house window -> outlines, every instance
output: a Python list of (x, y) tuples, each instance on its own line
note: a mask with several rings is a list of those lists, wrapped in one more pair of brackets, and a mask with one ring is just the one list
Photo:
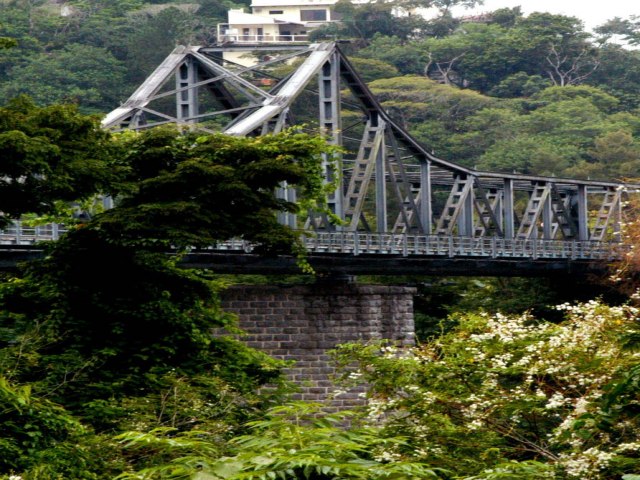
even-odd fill
[(279, 14), (283, 14), (283, 10), (269, 10), (269, 14), (274, 15)]
[(320, 10), (301, 10), (300, 12), (302, 21), (327, 21), (327, 13), (325, 9)]

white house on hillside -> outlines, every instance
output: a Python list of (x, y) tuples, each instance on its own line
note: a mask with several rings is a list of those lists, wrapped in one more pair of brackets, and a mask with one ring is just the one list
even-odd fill
[(218, 41), (222, 43), (226, 42), (243, 43), (300, 42), (307, 42), (310, 31), (324, 24), (338, 20), (336, 13), (331, 10), (338, 0), (253, 0), (251, 4), (252, 13), (247, 13), (242, 9), (231, 9), (228, 13), (228, 23), (218, 25)]

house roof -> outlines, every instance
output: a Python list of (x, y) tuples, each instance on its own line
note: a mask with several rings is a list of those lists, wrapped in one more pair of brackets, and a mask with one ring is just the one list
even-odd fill
[(251, 7), (280, 7), (284, 6), (297, 7), (302, 7), (307, 8), (309, 7), (333, 5), (338, 2), (336, 0), (252, 0)]

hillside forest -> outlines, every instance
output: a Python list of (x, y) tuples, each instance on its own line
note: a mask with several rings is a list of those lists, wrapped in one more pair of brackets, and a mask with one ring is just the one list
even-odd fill
[[(297, 235), (276, 221), (276, 212), (326, 209), (321, 159), (333, 151), (322, 139), (296, 130), (250, 139), (164, 128), (115, 134), (100, 129), (100, 117), (121, 104), (176, 45), (214, 43), (217, 23), (226, 22), (226, 10), (249, 5), (230, 1), (78, 0), (0, 0), (0, 229), (18, 217), (31, 223), (58, 221), (73, 226), (65, 236), (47, 246), (44, 258), (0, 274), (0, 480), (137, 480), (150, 479), (237, 480), (439, 479), (460, 480), (640, 480), (640, 296), (637, 278), (640, 255), (635, 249), (612, 268), (610, 277), (573, 283), (513, 278), (367, 278), (360, 281), (409, 283), (419, 288), (415, 301), (418, 344), (403, 350), (385, 342), (341, 345), (332, 354), (338, 370), (335, 393), (367, 385), (366, 406), (338, 413), (316, 404), (290, 401), (296, 389), (281, 373), (287, 365), (243, 344), (233, 316), (220, 308), (220, 291), (233, 282), (312, 282)], [(640, 18), (609, 19), (589, 33), (577, 18), (538, 12), (524, 16), (519, 8), (497, 10), (474, 18), (451, 16), (452, 5), (476, 5), (476, 0), (401, 0), (355, 4), (340, 0), (337, 6), (343, 21), (314, 31), (314, 40), (342, 38), (344, 50), (387, 110), (438, 157), (479, 169), (597, 179), (631, 179), (639, 175), (640, 150)], [(209, 271), (179, 268), (177, 257), (164, 255), (169, 247), (179, 252), (233, 237), (248, 239), (263, 253), (299, 255), (302, 274), (291, 278), (221, 276)], [(631, 205), (624, 238), (635, 246), (640, 240), (637, 206)], [(294, 204), (274, 196), (282, 181), (297, 187), (300, 196)], [(433, 7), (438, 14), (428, 20), (410, 13), (417, 7)], [(99, 200), (105, 193), (117, 201), (106, 211)], [(221, 326), (233, 336), (211, 336)]]

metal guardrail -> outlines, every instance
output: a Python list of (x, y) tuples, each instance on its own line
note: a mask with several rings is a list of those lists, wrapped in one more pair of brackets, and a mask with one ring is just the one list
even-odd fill
[(67, 226), (60, 224), (50, 224), (35, 226), (24, 225), (22, 222), (15, 222), (9, 227), (0, 231), (0, 245), (15, 245), (28, 246), (43, 241), (49, 241), (58, 240), (60, 236), (67, 232)]
[[(479, 237), (475, 238), (455, 236), (398, 234), (351, 232), (309, 232), (301, 231), (300, 233), (308, 252), (320, 254), (376, 255), (415, 256), (492, 258), (497, 259), (526, 259), (611, 260), (618, 258), (627, 250), (625, 246), (618, 243), (532, 239), (509, 239), (493, 237)], [(17, 222), (13, 226), (0, 232), (0, 245), (32, 245), (38, 242), (56, 240), (68, 230), (64, 225), (52, 224), (33, 227), (25, 226)], [(238, 238), (215, 244), (209, 249), (245, 253), (253, 252), (253, 245), (249, 242)]]
[[(526, 259), (611, 260), (618, 258), (625, 250), (624, 246), (617, 243), (532, 239), (528, 240), (487, 237), (472, 238), (468, 237), (448, 236), (346, 232), (302, 232), (304, 243), (308, 252), (321, 254), (326, 253), (357, 255), (390, 255), (403, 256), (467, 257), (505, 259)], [(212, 249), (250, 253), (253, 248), (249, 242), (236, 239), (217, 244)]]

